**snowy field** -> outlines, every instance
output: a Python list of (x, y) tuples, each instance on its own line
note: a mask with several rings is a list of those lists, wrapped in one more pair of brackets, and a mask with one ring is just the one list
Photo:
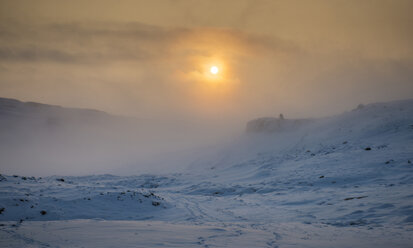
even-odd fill
[(4, 175), (0, 176), (0, 247), (413, 247), (413, 100), (395, 102), (371, 104), (359, 109), (332, 117), (312, 120), (302, 126), (270, 133), (262, 132), (246, 134), (224, 147), (216, 148), (215, 152), (209, 151), (189, 165), (185, 173), (128, 176), (96, 175), (77, 177), (58, 176), (39, 178), (39, 177)]
[(36, 221), (25, 223), (16, 228), (2, 228), (0, 244), (1, 247), (143, 247), (267, 247), (390, 247), (411, 247), (411, 239), (408, 231), (395, 227), (378, 227), (374, 229), (361, 227), (334, 227), (322, 224), (310, 225), (299, 223), (283, 223), (268, 225), (252, 224), (248, 223), (202, 224), (189, 223), (185, 224), (155, 221), (117, 221), (95, 220), (71, 220), (69, 221)]

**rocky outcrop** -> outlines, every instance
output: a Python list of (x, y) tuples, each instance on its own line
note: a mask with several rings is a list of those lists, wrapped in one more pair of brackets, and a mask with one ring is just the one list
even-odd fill
[(286, 131), (290, 130), (294, 130), (312, 121), (309, 119), (285, 119), (281, 114), (279, 118), (271, 117), (264, 117), (255, 119), (248, 122), (246, 126), (246, 133), (261, 133), (270, 132), (268, 133)]

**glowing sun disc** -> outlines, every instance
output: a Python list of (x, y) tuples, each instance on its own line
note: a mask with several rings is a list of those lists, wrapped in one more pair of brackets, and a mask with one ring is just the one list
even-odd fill
[(210, 72), (215, 75), (215, 73), (216, 75), (219, 71), (218, 67), (214, 66), (213, 65), (210, 69)]

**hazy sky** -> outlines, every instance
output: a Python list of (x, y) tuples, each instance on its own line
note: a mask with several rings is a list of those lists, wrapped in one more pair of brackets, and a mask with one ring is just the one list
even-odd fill
[[(260, 116), (277, 115), (282, 111), (286, 117), (307, 117), (334, 114), (353, 108), (358, 104), (413, 97), (413, 1), (348, 0), (302, 1), (223, 0), (199, 1), (192, 0), (134, 1), (41, 1), (0, 0), (0, 96), (73, 107), (95, 108), (113, 113), (158, 119), (170, 118), (177, 119), (193, 118), (243, 121)], [(220, 73), (215, 77), (207, 71), (213, 65), (220, 67)]]

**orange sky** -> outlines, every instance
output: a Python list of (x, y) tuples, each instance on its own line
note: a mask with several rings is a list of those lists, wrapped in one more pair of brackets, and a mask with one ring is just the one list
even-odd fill
[[(0, 1), (0, 96), (75, 107), (95, 108), (118, 114), (133, 115), (146, 118), (186, 118), (246, 120), (263, 115), (275, 115), (282, 112), (288, 117), (306, 117), (333, 114), (350, 109), (358, 104), (413, 97), (413, 33), (411, 29), (413, 1), (368, 1), (339, 0), (311, 1), (243, 1), (239, 0), (201, 1), (101, 1), (15, 1)], [(213, 64), (220, 67), (220, 75), (212, 78), (208, 71)]]

